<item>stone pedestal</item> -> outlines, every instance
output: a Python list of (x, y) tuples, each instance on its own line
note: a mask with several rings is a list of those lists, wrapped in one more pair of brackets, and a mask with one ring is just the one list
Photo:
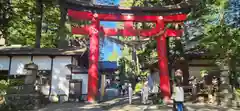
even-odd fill
[(221, 100), (221, 104), (225, 106), (226, 105), (230, 105), (231, 103), (232, 96), (231, 85), (229, 83), (229, 78), (228, 67), (226, 66), (224, 66), (222, 67), (223, 71), (221, 73), (220, 78), (221, 82), (220, 87), (220, 94), (222, 98)]
[(35, 85), (38, 68), (38, 66), (37, 65), (33, 63), (28, 63), (30, 64), (26, 64), (24, 67), (26, 71), (25, 75), (26, 75), (25, 79), (24, 80), (24, 84), (22, 85), (14, 86), (9, 88), (7, 92), (6, 98), (6, 102), (8, 110), (12, 110), (16, 111), (21, 110), (30, 110), (37, 109), (41, 107), (41, 97), (40, 93), (35, 90)]
[(40, 94), (34, 91), (34, 86), (32, 85), (24, 85), (20, 86), (15, 86), (9, 89), (8, 94), (4, 97), (6, 97), (6, 102), (9, 107), (9, 109), (16, 110), (16, 111), (19, 110), (28, 110), (37, 109), (41, 107), (41, 98)]

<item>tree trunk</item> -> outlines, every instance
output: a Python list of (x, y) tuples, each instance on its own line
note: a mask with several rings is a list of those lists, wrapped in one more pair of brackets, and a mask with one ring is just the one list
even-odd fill
[(40, 48), (41, 42), (41, 38), (42, 24), (43, 10), (43, 4), (42, 0), (36, 0), (36, 37), (35, 44), (35, 48)]
[(58, 29), (58, 37), (59, 41), (58, 44), (58, 48), (64, 48), (68, 46), (68, 41), (66, 39), (66, 29), (65, 24), (66, 20), (67, 12), (66, 8), (64, 8), (64, 2), (65, 1), (61, 0), (59, 2), (60, 10), (60, 14), (61, 12), (60, 17), (60, 21)]

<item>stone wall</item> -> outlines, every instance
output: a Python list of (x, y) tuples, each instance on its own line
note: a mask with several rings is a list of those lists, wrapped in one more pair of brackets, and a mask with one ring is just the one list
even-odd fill
[(9, 94), (11, 95), (6, 95), (5, 100), (6, 98), (6, 109), (15, 111), (18, 110), (24, 110), (22, 111), (28, 110), (37, 109), (41, 107), (41, 100), (39, 95), (37, 94)]
[(2, 107), (4, 110), (17, 111), (21, 110), (24, 111), (28, 110), (37, 109), (41, 107), (42, 96), (37, 92), (34, 91), (34, 89), (33, 85), (22, 85), (20, 86), (15, 86), (8, 89), (7, 94), (8, 95), (5, 95), (6, 104), (3, 106)]

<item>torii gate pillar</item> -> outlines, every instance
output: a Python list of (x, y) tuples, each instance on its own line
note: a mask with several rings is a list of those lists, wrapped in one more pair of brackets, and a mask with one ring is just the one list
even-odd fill
[(92, 26), (91, 24), (89, 32), (90, 42), (89, 55), (89, 59), (88, 80), (88, 94), (87, 98), (88, 102), (92, 102), (91, 103), (95, 102), (96, 98), (96, 96), (98, 93), (98, 71), (99, 53), (99, 33), (98, 33), (100, 29), (100, 22), (97, 17), (97, 14), (95, 14), (92, 20)]
[(170, 89), (169, 73), (168, 66), (167, 54), (167, 50), (165, 49), (167, 49), (166, 36), (164, 33), (162, 36), (156, 38), (157, 44), (158, 61), (159, 71), (160, 69), (159, 73), (160, 85), (159, 83), (160, 87), (160, 88), (164, 98), (165, 101), (166, 99), (166, 101), (170, 99), (171, 94)]

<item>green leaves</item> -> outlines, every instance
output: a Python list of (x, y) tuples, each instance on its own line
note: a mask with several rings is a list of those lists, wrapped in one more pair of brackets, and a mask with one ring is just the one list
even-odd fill
[(198, 38), (202, 38), (200, 41), (201, 46), (202, 46), (206, 49), (214, 56), (218, 59), (220, 59), (227, 58), (232, 56), (236, 56), (236, 54), (239, 54), (239, 42), (240, 44), (239, 37), (239, 32), (240, 32), (239, 28), (234, 28), (224, 23), (225, 21), (226, 15), (225, 17), (226, 10), (228, 7), (229, 1), (227, 0), (203, 0), (200, 6), (193, 12), (197, 12), (196, 13), (192, 13), (191, 17), (199, 22), (199, 24), (203, 24), (203, 30), (204, 28), (203, 34)]
[[(10, 0), (12, 1), (6, 0), (6, 2), (2, 2), (1, 1), (0, 6), (5, 6), (7, 10), (0, 10), (3, 13), (9, 17), (1, 18), (1, 20), (4, 20), (5, 24), (1, 25), (0, 30), (3, 35), (3, 36), (8, 44), (18, 44), (25, 45), (34, 46), (35, 42), (36, 30), (35, 21), (36, 23), (36, 1), (34, 0)], [(42, 29), (41, 47), (56, 47), (57, 37), (57, 30), (60, 18), (60, 11), (56, 4), (56, 1), (49, 1), (44, 0), (43, 3), (44, 9), (43, 18), (43, 22), (44, 26)]]
[(9, 82), (8, 82), (5, 80), (0, 80), (0, 96), (3, 95), (7, 94), (6, 93), (7, 87), (8, 89)]
[(215, 5), (221, 7), (219, 8), (226, 9), (228, 6), (228, 1), (230, 0), (215, 0), (215, 4), (214, 2)]
[(223, 24), (218, 24), (214, 25), (207, 25), (204, 32), (203, 38), (201, 41), (201, 45), (203, 46), (212, 52), (213, 55), (217, 55), (218, 57), (223, 58), (234, 56), (236, 56), (236, 54), (240, 54), (240, 44), (239, 46), (240, 41), (239, 36), (240, 38), (240, 29), (238, 28), (233, 28), (227, 25)]

